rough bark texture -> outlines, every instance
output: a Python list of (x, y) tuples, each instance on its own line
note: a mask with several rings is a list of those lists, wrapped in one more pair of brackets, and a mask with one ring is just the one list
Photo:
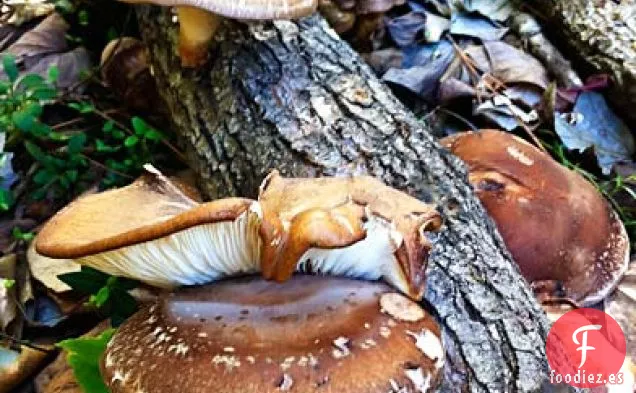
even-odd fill
[(181, 133), (195, 168), (202, 178), (205, 192), (212, 198), (230, 195), (255, 196), (261, 179), (274, 167), (289, 176), (313, 176), (349, 173), (369, 173), (424, 200), (436, 202), (445, 218), (445, 229), (437, 235), (428, 270), (428, 286), (426, 297), (443, 326), (446, 347), (449, 353), (443, 391), (497, 392), (538, 391), (547, 376), (544, 343), (548, 325), (544, 315), (511, 260), (498, 233), (468, 185), (465, 169), (459, 160), (440, 148), (426, 129), (378, 80), (357, 54), (316, 16), (299, 21), (248, 26), (228, 21), (219, 35), (209, 63), (198, 71), (182, 70), (175, 54), (176, 31), (168, 10), (141, 6), (138, 13), (144, 38), (150, 49), (155, 76), (169, 106), (177, 129)]
[(527, 3), (546, 17), (552, 26), (551, 33), (558, 35), (567, 51), (569, 58), (578, 60), (578, 67), (587, 73), (607, 73), (612, 77), (613, 83), (609, 96), (611, 101), (632, 124), (636, 124), (636, 113), (633, 109), (636, 105), (636, 2), (632, 0), (622, 1), (618, 4), (611, 0), (535, 0)]

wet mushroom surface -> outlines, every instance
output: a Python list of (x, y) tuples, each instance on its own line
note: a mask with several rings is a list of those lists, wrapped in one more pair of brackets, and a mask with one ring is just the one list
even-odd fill
[(443, 139), (441, 143), (466, 163), (469, 170), (469, 179), (482, 203), (495, 222), (507, 246), (525, 278), (532, 284), (540, 301), (571, 301), (579, 305), (591, 305), (603, 299), (616, 285), (626, 270), (629, 262), (629, 240), (625, 229), (617, 214), (594, 186), (577, 173), (560, 165), (549, 156), (523, 140), (506, 132), (494, 130), (460, 133)]
[(382, 283), (353, 280), (344, 278), (297, 275), (282, 284), (255, 277), (236, 278), (204, 286), (184, 288), (172, 293), (167, 293), (156, 303), (141, 310), (122, 325), (111, 341), (102, 360), (102, 374), (112, 393), (145, 392), (149, 393), (214, 391), (220, 393), (239, 392), (334, 392), (347, 393), (426, 392), (438, 385), (444, 360), (444, 353), (437, 324), (420, 306)]

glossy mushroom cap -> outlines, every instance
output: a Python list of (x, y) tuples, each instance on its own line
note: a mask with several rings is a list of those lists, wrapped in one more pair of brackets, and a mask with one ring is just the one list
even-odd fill
[(595, 188), (580, 175), (562, 166), (530, 144), (508, 133), (492, 130), (457, 134), (442, 140), (443, 144), (468, 164), (470, 180), (483, 204), (494, 220), (506, 244), (524, 276), (540, 291), (549, 291), (549, 295), (566, 297), (584, 305), (595, 303), (605, 297), (617, 283), (627, 267), (629, 254), (629, 241), (622, 223), (616, 214)]
[(257, 205), (252, 200), (232, 198), (200, 204), (189, 197), (177, 186), (151, 167), (150, 172), (127, 187), (87, 196), (79, 199), (69, 205), (50, 220), (37, 237), (36, 248), (39, 253), (52, 258), (67, 258), (110, 274), (133, 278), (155, 286), (168, 287), (206, 283), (228, 275), (258, 272), (260, 243), (258, 232), (260, 218)]
[(424, 291), (426, 262), (432, 245), (428, 238), (429, 232), (438, 230), (441, 225), (441, 218), (434, 206), (424, 203), (369, 176), (284, 179), (275, 170), (266, 178), (261, 186), (259, 199), (263, 212), (263, 223), (261, 229), (262, 243), (263, 273), (265, 277), (283, 281), (289, 278), (294, 271), (355, 277), (370, 280), (383, 279), (396, 288), (415, 299), (420, 299)]
[(166, 393), (170, 392), (269, 393), (284, 391), (296, 392), (383, 393), (394, 391), (423, 392), (433, 390), (439, 380), (444, 360), (444, 352), (438, 327), (433, 319), (416, 304), (382, 284), (331, 277), (297, 276), (281, 285), (256, 278), (248, 278), (221, 282), (210, 286), (191, 288), (167, 295), (156, 304), (137, 313), (121, 326), (108, 346), (102, 362), (102, 374), (112, 393)]

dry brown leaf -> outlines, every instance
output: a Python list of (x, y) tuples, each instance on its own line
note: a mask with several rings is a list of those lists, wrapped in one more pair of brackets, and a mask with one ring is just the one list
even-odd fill
[(36, 252), (35, 247), (35, 241), (32, 241), (27, 253), (27, 258), (32, 276), (50, 290), (57, 293), (67, 292), (72, 289), (68, 285), (59, 280), (56, 276), (67, 273), (76, 272), (81, 271), (81, 266), (70, 259), (55, 259), (46, 257)]

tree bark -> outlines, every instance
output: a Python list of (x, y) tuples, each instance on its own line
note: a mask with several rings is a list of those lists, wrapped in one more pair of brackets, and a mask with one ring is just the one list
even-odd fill
[(557, 36), (568, 55), (584, 73), (602, 73), (610, 75), (613, 83), (608, 95), (609, 99), (620, 112), (631, 124), (636, 125), (636, 113), (633, 109), (636, 105), (636, 6), (633, 0), (623, 1), (618, 4), (611, 0), (592, 1), (588, 0), (534, 0), (526, 4), (539, 11), (553, 29), (549, 31)]
[(282, 21), (265, 24), (245, 24), (227, 21), (218, 36), (207, 65), (198, 71), (181, 69), (175, 48), (177, 35), (170, 11), (142, 5), (138, 10), (141, 31), (151, 53), (155, 77), (172, 113), (174, 123), (184, 142), (193, 166), (201, 177), (203, 190), (209, 198), (237, 195), (255, 197), (261, 179), (274, 167), (287, 176), (315, 176), (360, 173), (370, 174), (423, 200), (437, 203), (445, 219), (445, 229), (437, 235), (427, 271), (428, 277), (426, 301), (442, 325), (448, 358), (442, 391), (471, 392), (539, 392), (546, 378), (545, 339), (549, 323), (514, 265), (498, 233), (468, 184), (466, 171), (462, 163), (439, 146), (423, 124), (408, 111), (376, 77), (360, 57), (329, 28), (319, 15), (296, 22)]

